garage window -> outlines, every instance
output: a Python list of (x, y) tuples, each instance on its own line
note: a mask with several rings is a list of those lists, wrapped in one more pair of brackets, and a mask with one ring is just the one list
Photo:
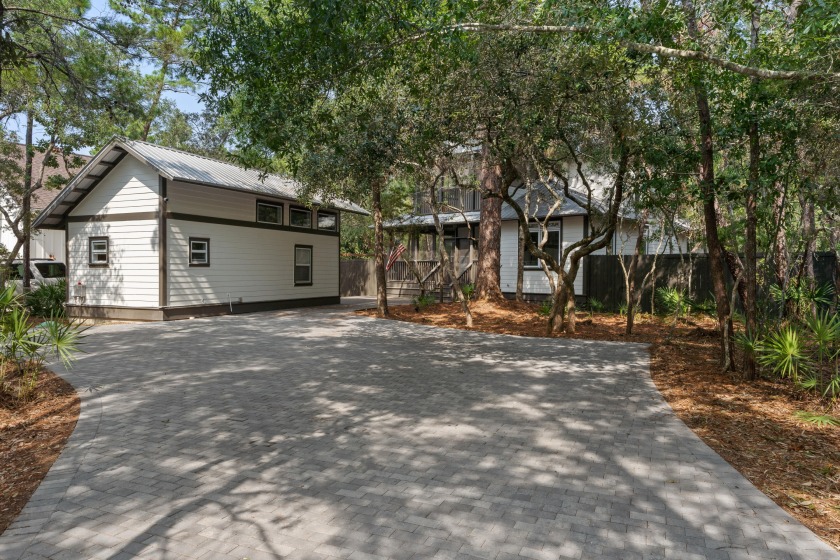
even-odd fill
[(89, 237), (89, 265), (93, 267), (105, 267), (109, 266), (109, 237)]
[(295, 286), (312, 286), (312, 246), (302, 245), (295, 245), (294, 280)]
[(210, 253), (209, 244), (210, 240), (207, 238), (191, 238), (189, 240), (189, 247), (190, 251), (189, 256), (189, 265), (192, 267), (210, 267)]

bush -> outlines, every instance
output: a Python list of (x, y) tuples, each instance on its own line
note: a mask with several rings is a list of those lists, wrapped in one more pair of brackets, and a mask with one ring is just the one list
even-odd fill
[(546, 299), (540, 303), (538, 310), (538, 315), (545, 317), (549, 317), (551, 313), (552, 303), (552, 299)]
[(416, 310), (420, 311), (431, 305), (435, 303), (435, 297), (430, 294), (425, 294), (414, 297), (413, 301)]
[(62, 280), (55, 284), (44, 284), (26, 295), (26, 305), (32, 315), (41, 317), (58, 318), (63, 318), (65, 315), (65, 303), (67, 295), (67, 285), (65, 280)]
[(40, 374), (46, 361), (59, 358), (67, 367), (77, 352), (82, 330), (77, 324), (52, 319), (33, 326), (29, 310), (22, 298), (15, 295), (15, 286), (9, 286), (0, 293), (0, 390), (18, 400), (28, 400), (34, 396)]
[(656, 301), (660, 310), (667, 315), (672, 315), (676, 318), (682, 315), (688, 314), (691, 309), (691, 302), (685, 293), (675, 288), (659, 287), (656, 291)]
[(605, 304), (601, 301), (596, 298), (590, 297), (587, 302), (590, 314), (603, 312), (605, 309)]
[(467, 301), (470, 301), (475, 292), (475, 287), (473, 283), (469, 283), (462, 286), (461, 289), (464, 296)]

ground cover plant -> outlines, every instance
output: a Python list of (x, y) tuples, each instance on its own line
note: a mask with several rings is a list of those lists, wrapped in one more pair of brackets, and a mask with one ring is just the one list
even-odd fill
[(42, 313), (54, 307), (54, 288), (39, 290), (40, 294), (26, 298), (15, 295), (13, 286), (0, 292), (0, 533), (9, 525), (26, 503), (57, 457), (72, 432), (79, 414), (79, 399), (74, 389), (66, 382), (43, 368), (48, 360), (59, 360), (68, 365), (78, 351), (82, 333), (80, 327), (53, 314), (46, 319), (31, 315), (29, 308), (34, 305)]
[[(652, 379), (674, 411), (698, 436), (769, 497), (834, 547), (840, 550), (840, 429), (830, 424), (835, 414), (833, 400), (795, 382), (792, 378), (774, 374), (772, 369), (762, 368), (761, 375), (754, 383), (744, 384), (732, 372), (721, 372), (716, 320), (708, 314), (687, 312), (675, 321), (672, 307), (662, 317), (640, 313), (631, 335), (624, 334), (626, 319), (619, 314), (594, 312), (579, 323), (575, 335), (555, 333), (555, 337), (650, 343)], [(545, 333), (544, 307), (534, 303), (504, 301), (495, 303), (479, 302), (473, 305), (474, 323), (470, 330), (521, 336), (544, 337)], [(414, 306), (391, 306), (391, 318), (441, 327), (466, 329), (460, 309), (450, 303), (433, 303), (418, 312)]]

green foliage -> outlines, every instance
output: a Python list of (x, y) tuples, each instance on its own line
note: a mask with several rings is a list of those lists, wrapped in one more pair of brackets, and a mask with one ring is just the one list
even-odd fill
[(627, 316), (628, 312), (628, 307), (627, 303), (621, 303), (618, 307), (618, 312), (620, 316), (625, 317)]
[(804, 346), (799, 331), (794, 326), (789, 325), (770, 333), (760, 345), (758, 355), (758, 362), (763, 366), (769, 368), (776, 374), (783, 378), (788, 378), (798, 381), (801, 373), (807, 369), (807, 359)]
[(590, 314), (599, 313), (603, 312), (606, 307), (604, 303), (598, 299), (593, 297), (589, 297), (587, 301), (588, 307)]
[(833, 416), (826, 414), (820, 414), (803, 411), (798, 411), (793, 414), (796, 418), (805, 422), (817, 425), (822, 427), (827, 426), (833, 426), (835, 427), (840, 426), (840, 420)]
[(469, 283), (461, 286), (462, 293), (467, 301), (470, 301), (475, 292), (475, 287), (473, 283)]
[(423, 294), (416, 297), (412, 300), (417, 310), (420, 311), (435, 303), (436, 299), (432, 294)]
[(805, 283), (797, 280), (792, 280), (786, 290), (782, 290), (778, 285), (774, 284), (770, 286), (770, 294), (772, 299), (778, 304), (783, 305), (790, 302), (793, 306), (797, 317), (801, 318), (809, 316), (812, 307), (818, 308), (830, 306), (834, 293), (834, 288), (829, 284), (824, 284), (816, 286), (812, 288)]
[(546, 299), (541, 302), (538, 311), (538, 315), (545, 317), (549, 317), (551, 313), (552, 305), (552, 299)]
[(25, 300), (30, 313), (34, 316), (42, 317), (63, 318), (65, 315), (65, 309), (64, 305), (67, 297), (67, 287), (66, 280), (62, 280), (54, 284), (44, 284), (27, 294)]
[(716, 312), (716, 304), (713, 298), (708, 298), (700, 302), (691, 302), (691, 306), (692, 312), (704, 314), (710, 316), (715, 316)]
[(674, 287), (661, 287), (656, 289), (656, 301), (658, 305), (658, 309), (665, 314), (673, 316), (675, 319), (680, 316), (688, 314), (691, 309), (691, 302), (685, 293)]
[(21, 297), (15, 296), (14, 287), (10, 285), (0, 295), (0, 391), (9, 394), (16, 400), (24, 401), (32, 398), (45, 363), (52, 359), (59, 359), (67, 368), (78, 353), (83, 331), (77, 324), (53, 318), (38, 324), (33, 324), (32, 318)]

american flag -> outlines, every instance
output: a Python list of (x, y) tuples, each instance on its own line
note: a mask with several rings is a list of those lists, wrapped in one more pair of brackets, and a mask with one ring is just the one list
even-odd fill
[(393, 248), (389, 255), (386, 267), (385, 266), (386, 271), (390, 270), (398, 259), (402, 253), (406, 251), (404, 244), (400, 243), (397, 247)]

